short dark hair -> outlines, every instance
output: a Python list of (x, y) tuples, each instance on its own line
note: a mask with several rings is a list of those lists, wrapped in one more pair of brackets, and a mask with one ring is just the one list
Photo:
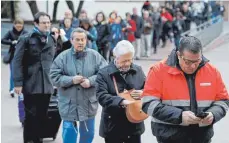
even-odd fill
[(43, 12), (39, 12), (35, 14), (34, 17), (34, 22), (39, 23), (39, 19), (41, 16), (45, 16), (49, 17), (50, 21), (51, 20), (50, 15), (46, 14), (48, 13)]
[(100, 11), (102, 12), (98, 12), (96, 15), (96, 22), (98, 22), (97, 18), (99, 14), (102, 14), (103, 16), (103, 21), (106, 21), (106, 18), (104, 12)]
[(86, 37), (87, 38), (86, 34), (87, 35), (85, 30), (83, 28), (77, 27), (79, 28), (74, 28), (72, 32), (71, 33), (71, 37), (73, 40), (73, 34), (76, 33), (84, 33)]
[(179, 43), (179, 47), (178, 50), (181, 54), (184, 50), (186, 50), (193, 53), (194, 54), (196, 54), (202, 52), (202, 46), (201, 41), (197, 38), (193, 36), (186, 36), (182, 37)]

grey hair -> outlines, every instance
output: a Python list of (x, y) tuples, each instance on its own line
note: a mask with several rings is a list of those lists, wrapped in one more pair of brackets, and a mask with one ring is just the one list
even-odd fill
[(84, 33), (87, 38), (86, 34), (87, 35), (85, 30), (79, 27), (78, 28), (74, 28), (72, 32), (71, 33), (71, 40), (73, 37), (74, 33)]
[(135, 51), (135, 50), (133, 46), (130, 42), (126, 40), (121, 40), (123, 41), (118, 42), (114, 49), (113, 48), (113, 53), (115, 57), (119, 57), (128, 53), (132, 53), (134, 57)]
[(179, 46), (178, 51), (182, 53), (185, 49), (186, 50), (193, 53), (194, 54), (196, 54), (202, 52), (202, 46), (201, 41), (197, 38), (193, 36), (184, 36), (186, 37), (182, 37), (179, 43)]

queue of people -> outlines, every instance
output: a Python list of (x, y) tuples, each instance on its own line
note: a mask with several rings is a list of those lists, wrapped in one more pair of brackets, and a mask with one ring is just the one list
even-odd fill
[[(41, 134), (45, 128), (43, 123), (46, 118), (51, 95), (54, 93), (55, 88), (58, 92), (58, 108), (60, 116), (63, 121), (62, 128), (62, 138), (64, 143), (76, 143), (78, 135), (80, 143), (92, 143), (95, 133), (95, 117), (100, 103), (102, 109), (99, 133), (106, 143), (141, 143), (141, 136), (145, 130), (144, 121), (133, 123), (126, 116), (126, 108), (134, 102), (119, 96), (116, 92), (143, 90), (136, 95), (142, 100), (142, 111), (150, 116), (153, 134), (157, 139), (158, 143), (210, 143), (213, 136), (213, 125), (225, 116), (229, 106), (229, 96), (219, 71), (204, 57), (201, 42), (197, 38), (190, 36), (180, 37), (182, 32), (188, 29), (187, 23), (188, 15), (184, 16), (179, 10), (173, 15), (168, 8), (172, 6), (167, 3), (167, 8), (161, 7), (163, 12), (149, 8), (149, 3), (145, 3), (143, 11), (143, 17), (137, 15), (137, 9), (133, 8), (133, 15), (127, 12), (125, 21), (114, 10), (110, 15), (110, 21), (106, 21), (105, 13), (99, 12), (96, 16), (96, 22), (95, 26), (88, 18), (86, 11), (82, 11), (79, 19), (73, 17), (71, 11), (66, 11), (64, 19), (60, 21), (60, 28), (51, 27), (51, 19), (47, 13), (39, 12), (34, 16), (34, 29), (28, 32), (23, 29), (23, 20), (16, 19), (12, 30), (3, 38), (2, 42), (11, 46), (9, 52), (12, 56), (9, 61), (11, 74), (10, 91), (12, 98), (14, 93), (24, 95), (25, 116), (23, 137), (25, 143), (43, 143), (43, 138)], [(166, 46), (166, 36), (177, 45), (172, 51), (168, 58), (152, 66), (146, 77), (141, 67), (134, 64), (134, 59), (138, 59), (142, 56), (150, 56), (152, 46), (155, 54), (161, 37), (163, 41), (163, 46)], [(144, 41), (144, 49), (142, 54), (141, 41)], [(185, 7), (187, 3), (180, 4)], [(178, 86), (180, 90), (175, 90)]]

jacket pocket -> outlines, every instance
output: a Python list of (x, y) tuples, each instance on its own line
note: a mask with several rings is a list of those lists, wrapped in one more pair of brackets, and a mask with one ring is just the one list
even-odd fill
[(96, 115), (98, 107), (98, 102), (95, 96), (91, 96), (93, 97), (89, 98), (89, 116), (91, 116)]

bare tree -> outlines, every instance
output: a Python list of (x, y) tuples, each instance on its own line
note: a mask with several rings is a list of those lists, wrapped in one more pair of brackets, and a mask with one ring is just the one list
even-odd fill
[(57, 8), (59, 1), (60, 0), (56, 0), (54, 3), (53, 16), (53, 21), (56, 21), (56, 18)]
[(66, 0), (66, 2), (68, 6), (68, 7), (72, 12), (73, 14), (74, 12), (74, 5), (72, 1)]
[(34, 1), (26, 0), (29, 6), (33, 16), (38, 12), (39, 12), (38, 7), (36, 1)]
[(84, 2), (85, 1), (81, 0), (78, 6), (77, 12), (75, 13), (75, 17), (79, 17), (80, 12), (83, 6)]
[[(68, 6), (68, 8), (72, 11), (75, 17), (78, 17), (81, 10), (83, 6), (84, 1), (82, 0), (80, 0), (78, 8), (76, 12), (75, 14), (74, 11), (75, 13), (74, 6), (73, 2), (70, 0), (66, 0), (66, 2)], [(53, 17), (53, 21), (56, 21), (56, 16), (58, 8), (59, 0), (57, 0), (54, 2)]]

